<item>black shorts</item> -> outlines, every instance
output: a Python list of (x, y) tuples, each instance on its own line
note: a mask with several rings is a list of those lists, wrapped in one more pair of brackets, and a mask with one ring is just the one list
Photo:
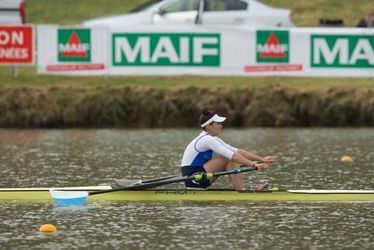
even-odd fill
[[(195, 173), (205, 173), (207, 172), (204, 168), (203, 166), (183, 166), (185, 167), (181, 167), (182, 176), (190, 176), (194, 174)], [(211, 182), (207, 179), (205, 179), (199, 182), (196, 182), (192, 180), (190, 180), (184, 181), (186, 187), (201, 188), (206, 188), (210, 186), (211, 184)]]

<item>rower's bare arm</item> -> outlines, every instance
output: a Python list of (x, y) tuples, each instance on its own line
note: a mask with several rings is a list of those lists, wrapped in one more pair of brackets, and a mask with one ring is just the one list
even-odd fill
[(239, 164), (248, 166), (252, 166), (258, 169), (259, 170), (264, 170), (269, 168), (269, 166), (267, 164), (263, 163), (257, 163), (256, 161), (252, 161), (248, 159), (242, 155), (238, 152), (235, 152), (233, 155), (231, 160), (232, 160), (238, 163)]
[(268, 156), (264, 157), (262, 161), (266, 163), (271, 163), (275, 162), (276, 158), (276, 156)]
[(237, 152), (246, 158), (252, 161), (262, 161), (260, 162), (270, 163), (275, 162), (276, 158), (275, 156), (271, 156), (261, 157), (248, 151), (241, 149), (240, 148)]

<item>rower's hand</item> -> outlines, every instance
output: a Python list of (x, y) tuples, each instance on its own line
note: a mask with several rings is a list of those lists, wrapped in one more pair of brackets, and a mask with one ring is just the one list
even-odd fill
[(262, 162), (267, 163), (271, 163), (275, 162), (276, 158), (276, 156), (267, 156), (263, 158)]
[(263, 163), (258, 163), (253, 166), (257, 169), (255, 170), (266, 170), (270, 168), (267, 164)]

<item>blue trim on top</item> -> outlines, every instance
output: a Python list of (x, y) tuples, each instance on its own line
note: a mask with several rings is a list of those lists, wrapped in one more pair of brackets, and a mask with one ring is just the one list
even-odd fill
[(206, 150), (208, 151), (200, 152), (198, 153), (191, 164), (191, 166), (202, 166), (211, 159), (212, 159), (213, 155), (213, 151), (211, 150)]
[(199, 151), (196, 146), (198, 141), (204, 137), (204, 136), (208, 136), (208, 134), (204, 134), (196, 140), (194, 144), (194, 148), (198, 153), (191, 164), (191, 166), (202, 166), (211, 159), (212, 159), (213, 155), (213, 151), (211, 150), (203, 151)]

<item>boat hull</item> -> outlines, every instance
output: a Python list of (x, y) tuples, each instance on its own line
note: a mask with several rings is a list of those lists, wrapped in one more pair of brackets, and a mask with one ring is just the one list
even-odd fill
[[(203, 190), (166, 189), (165, 189), (159, 190), (141, 190), (121, 191), (111, 192), (103, 194), (93, 195), (88, 197), (89, 201), (101, 200), (116, 201), (236, 201), (316, 201), (374, 201), (374, 190), (300, 190), (278, 191), (276, 190), (264, 192), (257, 192), (249, 191), (239, 192), (232, 190), (219, 189)], [(28, 189), (0, 189), (0, 201), (13, 200), (36, 201), (52, 201), (48, 188), (34, 188)], [(54, 188), (60, 190), (83, 191), (94, 191), (111, 189), (111, 186), (98, 186), (99, 187)]]

